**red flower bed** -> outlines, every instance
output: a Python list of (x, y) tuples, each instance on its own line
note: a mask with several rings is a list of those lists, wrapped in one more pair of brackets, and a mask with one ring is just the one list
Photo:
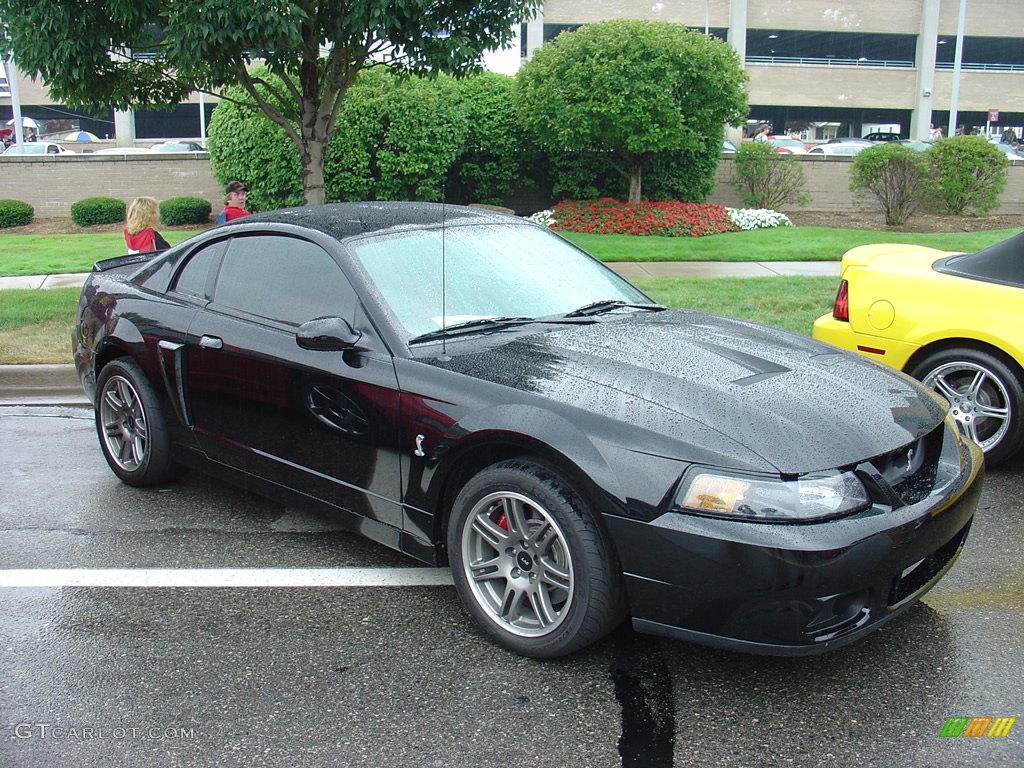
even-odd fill
[(731, 221), (724, 206), (713, 204), (642, 201), (634, 206), (608, 197), (596, 200), (567, 200), (558, 202), (553, 208), (554, 229), (558, 230), (600, 234), (620, 234), (650, 236), (683, 236), (696, 237), (739, 230)]

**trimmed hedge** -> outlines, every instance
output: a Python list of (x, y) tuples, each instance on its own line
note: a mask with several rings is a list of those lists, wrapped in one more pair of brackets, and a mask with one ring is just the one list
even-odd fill
[(201, 198), (189, 196), (179, 196), (162, 201), (159, 205), (160, 219), (163, 224), (170, 226), (209, 223), (212, 207), (209, 201)]
[(78, 226), (88, 226), (124, 222), (126, 213), (126, 205), (124, 201), (116, 198), (104, 197), (93, 197), (83, 199), (72, 204), (70, 208), (71, 219)]
[(32, 206), (19, 200), (8, 199), (4, 199), (0, 201), (0, 228), (5, 228), (30, 224), (33, 218), (34, 210)]

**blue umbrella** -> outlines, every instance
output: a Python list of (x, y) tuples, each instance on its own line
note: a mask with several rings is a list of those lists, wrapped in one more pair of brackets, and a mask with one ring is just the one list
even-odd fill
[(64, 141), (87, 142), (99, 142), (100, 140), (95, 134), (85, 131), (80, 130), (69, 134), (65, 137)]

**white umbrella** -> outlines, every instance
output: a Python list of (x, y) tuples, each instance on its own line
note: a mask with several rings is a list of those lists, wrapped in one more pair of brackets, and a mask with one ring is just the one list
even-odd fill
[[(36, 129), (38, 130), (38, 125), (36, 121), (29, 117), (23, 115), (22, 120), (22, 126), (24, 127)], [(13, 117), (7, 121), (6, 125), (14, 125), (15, 121)]]

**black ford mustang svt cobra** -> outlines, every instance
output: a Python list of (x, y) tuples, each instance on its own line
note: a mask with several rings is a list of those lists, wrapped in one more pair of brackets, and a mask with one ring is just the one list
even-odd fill
[(806, 338), (691, 311), (665, 309), (558, 235), (522, 220), (478, 210), (422, 204), (369, 203), (331, 205), (262, 213), (204, 232), (165, 252), (99, 262), (82, 290), (73, 353), (85, 389), (94, 402), (99, 444), (114, 473), (131, 486), (161, 485), (191, 466), (288, 502), (337, 515), (349, 528), (430, 564), (448, 564), (467, 611), (497, 642), (524, 655), (555, 658), (601, 638), (628, 614), (637, 630), (770, 655), (815, 653), (854, 641), (917, 601), (950, 568), (964, 544), (982, 486), (982, 454), (960, 438), (945, 403), (906, 376)]

